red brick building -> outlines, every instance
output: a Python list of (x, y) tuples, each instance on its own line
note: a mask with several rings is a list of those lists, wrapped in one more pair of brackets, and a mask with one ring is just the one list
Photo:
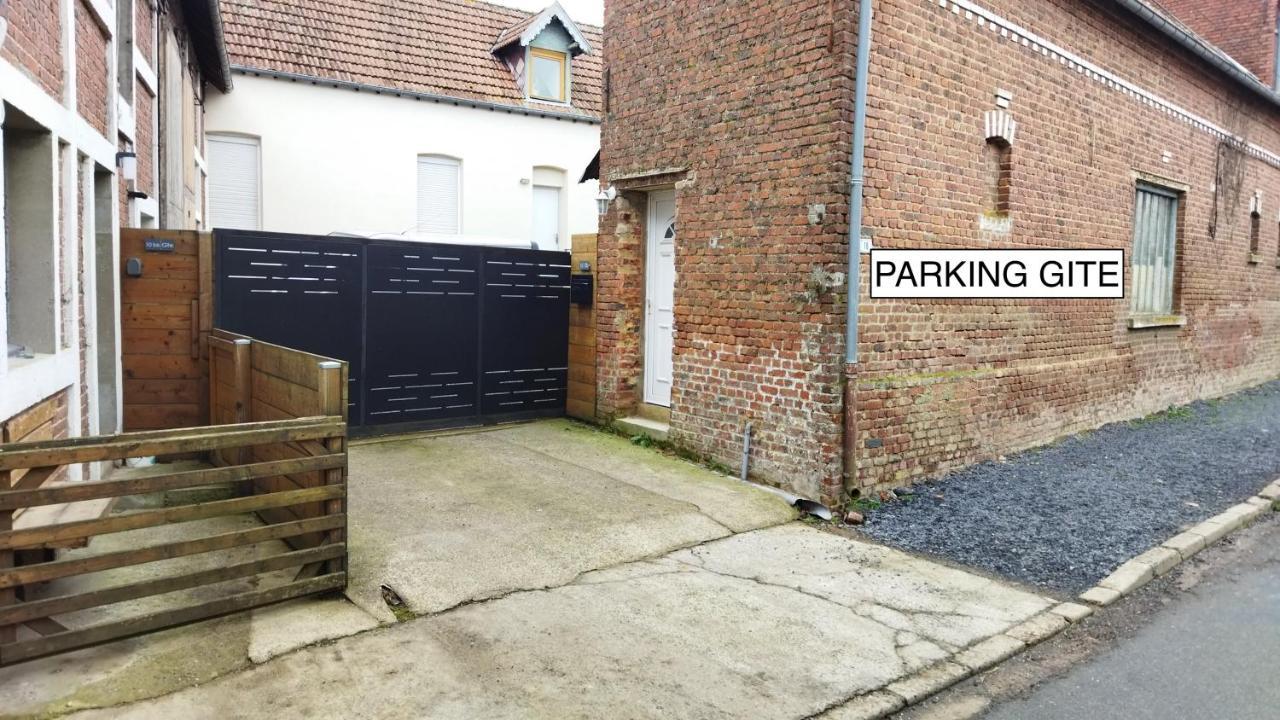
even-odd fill
[(601, 183), (617, 192), (600, 224), (598, 314), (600, 415), (609, 421), (639, 415), (667, 424), (671, 441), (736, 466), (746, 423), (753, 425), (752, 474), (827, 503), (868, 489), (898, 486), (1093, 427), (1250, 386), (1280, 376), (1280, 96), (1148, 0), (872, 0), (862, 236), (879, 248), (1119, 248), (1128, 251), (1124, 300), (871, 300), (862, 256), (855, 364), (845, 364), (849, 219), (858, 3), (821, 0), (673, 3), (656, 0), (606, 0), (606, 91)]
[(1180, 21), (1228, 54), (1265, 83), (1273, 87), (1280, 87), (1280, 79), (1277, 75), (1277, 40), (1280, 29), (1280, 0), (1160, 0), (1160, 5)]
[(128, 226), (198, 228), (203, 207), (202, 98), (205, 83), (227, 89), (229, 76), (216, 0), (0, 0), (0, 217), (0, 252), (5, 260), (0, 270), (0, 346), (0, 443), (119, 431), (123, 379), (120, 366), (119, 227)]

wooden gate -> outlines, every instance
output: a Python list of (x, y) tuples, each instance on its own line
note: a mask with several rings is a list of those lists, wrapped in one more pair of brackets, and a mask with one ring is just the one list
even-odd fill
[[(311, 418), (7, 445), (0, 451), (0, 504), (0, 666), (342, 588), (346, 586), (346, 424), (340, 416)], [(23, 528), (12, 525), (15, 511), (26, 508), (230, 484), (240, 487), (251, 482), (257, 494), (139, 511), (90, 520)], [(259, 461), (254, 453), (238, 454), (249, 460), (221, 467), (162, 473), (124, 479), (42, 485), (38, 482), (62, 466), (151, 456), (219, 453), (224, 459), (243, 447), (258, 450), (281, 447), (315, 448), (314, 452), (280, 454), (278, 459)], [(15, 567), (15, 556), (22, 551), (129, 531), (122, 549)], [(248, 513), (267, 514), (299, 507), (318, 509), (304, 518), (291, 514), (274, 515), (266, 526), (215, 532), (197, 521)], [(113, 612), (97, 623), (81, 612), (168, 594), (164, 607), (121, 619)], [(152, 562), (144, 579), (104, 585), (102, 573)], [(176, 568), (165, 560), (206, 554), (205, 569)], [(308, 488), (269, 480), (311, 474), (323, 483)], [(225, 553), (249, 545), (274, 554), (227, 559)], [(49, 586), (38, 594), (41, 584), (93, 576), (96, 581), (89, 591), (75, 583)], [(310, 537), (319, 541), (291, 551), (277, 542)], [(184, 522), (180, 539), (161, 528)], [(197, 589), (201, 593), (174, 596), (169, 594)], [(252, 578), (252, 584), (227, 582)]]
[(208, 422), (208, 360), (207, 338), (213, 320), (212, 239), (208, 233), (143, 229), (121, 229), (121, 266), (126, 271), (121, 281), (122, 370), (124, 377), (124, 430), (129, 431), (201, 426)]

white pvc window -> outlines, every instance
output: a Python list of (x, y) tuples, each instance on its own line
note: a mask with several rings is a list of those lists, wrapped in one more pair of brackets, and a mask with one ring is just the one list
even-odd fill
[(209, 215), (207, 227), (214, 228), (261, 230), (261, 173), (260, 144), (258, 139), (240, 136), (210, 134), (207, 138), (209, 158), (208, 196)]
[(461, 163), (457, 159), (439, 156), (419, 156), (417, 164), (417, 227), (419, 232), (456, 235), (461, 233)]

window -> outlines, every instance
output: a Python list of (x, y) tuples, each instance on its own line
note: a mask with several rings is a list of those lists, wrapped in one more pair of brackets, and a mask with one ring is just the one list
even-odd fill
[(1250, 224), (1250, 263), (1257, 263), (1259, 260), (1258, 254), (1260, 247), (1260, 232), (1261, 216), (1259, 210), (1255, 210), (1251, 213)]
[(532, 98), (557, 102), (567, 102), (566, 82), (567, 57), (565, 53), (537, 48), (531, 48), (530, 53), (530, 89), (529, 94)]
[(3, 125), (0, 129), (3, 139), (3, 225), (4, 272), (7, 278), (4, 306), (6, 353), (9, 364), (58, 351), (58, 326), (56, 309), (61, 282), (58, 275), (55, 254), (59, 244), (57, 228), (57, 198), (49, 189), (56, 186), (57, 142), (53, 135), (11, 106), (3, 105)]
[(213, 228), (261, 230), (261, 179), (260, 144), (258, 139), (244, 136), (209, 134), (207, 138), (209, 175), (208, 182), (208, 199), (209, 217), (205, 227)]
[(440, 156), (419, 156), (417, 167), (417, 227), (420, 232), (457, 235), (461, 232), (461, 165), (458, 159)]
[(1165, 316), (1173, 314), (1173, 308), (1180, 197), (1177, 192), (1145, 183), (1137, 186), (1132, 261), (1132, 311), (1135, 316)]

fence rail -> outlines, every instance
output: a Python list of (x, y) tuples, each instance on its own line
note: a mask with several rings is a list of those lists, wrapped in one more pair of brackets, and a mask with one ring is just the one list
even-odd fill
[[(0, 666), (341, 588), (346, 586), (346, 422), (338, 415), (0, 446)], [(254, 494), (37, 527), (14, 528), (13, 516), (25, 508), (245, 482), (253, 482)], [(256, 559), (122, 583), (80, 592), (37, 596), (40, 584), (133, 566), (278, 541), (303, 539), (308, 543)], [(127, 549), (15, 567), (20, 552), (123, 532), (147, 532), (158, 527), (253, 512), (268, 522), (265, 526), (211, 534), (198, 528), (179, 540), (131, 543)], [(92, 625), (67, 627), (56, 616), (258, 576), (294, 569), (292, 580), (245, 592), (224, 588), (223, 596), (191, 602)], [(193, 453), (218, 453), (224, 466), (94, 482), (40, 483), (65, 465)], [(318, 482), (306, 487), (272, 481), (288, 477), (313, 476)], [(258, 460), (273, 449), (288, 448), (295, 456)], [(306, 507), (305, 517), (293, 513)]]

